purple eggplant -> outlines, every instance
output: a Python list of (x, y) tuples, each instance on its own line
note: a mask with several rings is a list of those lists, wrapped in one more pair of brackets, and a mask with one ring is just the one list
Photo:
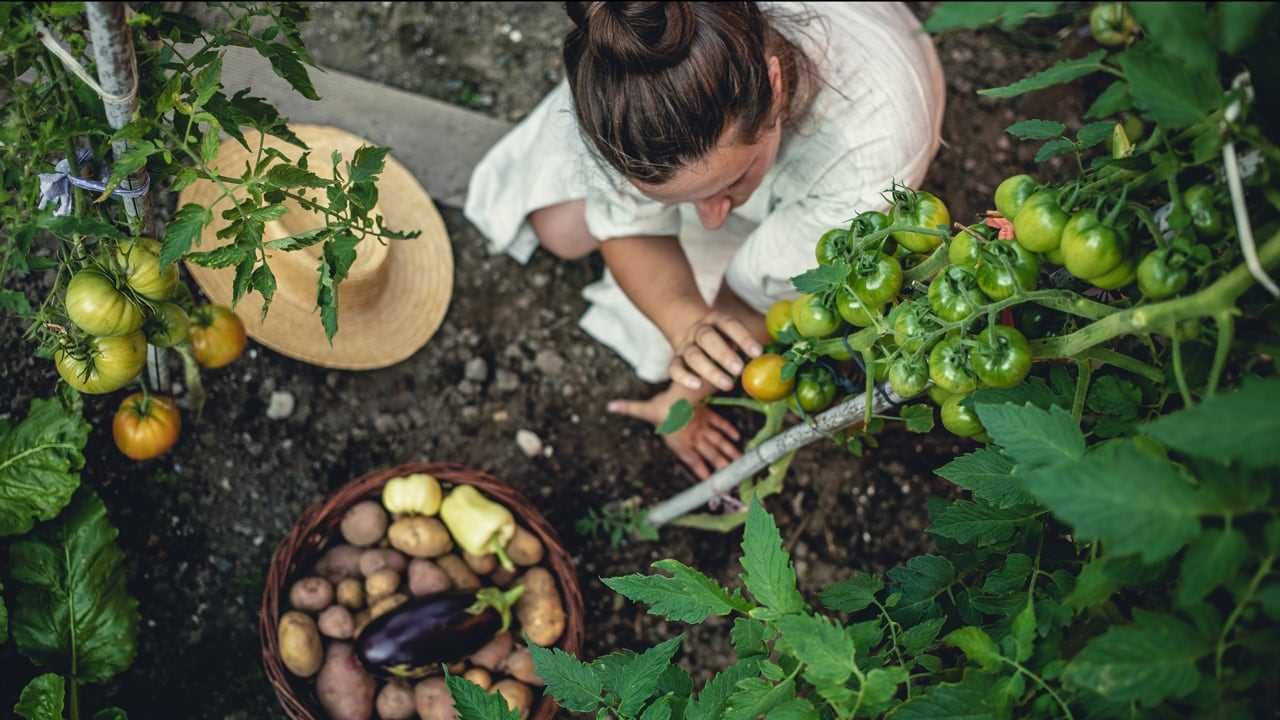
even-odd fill
[(486, 588), (477, 592), (451, 592), (422, 597), (403, 604), (367, 624), (356, 640), (356, 653), (363, 666), (373, 674), (385, 677), (419, 678), (428, 675), (441, 665), (456, 662), (476, 652), (497, 634), (506, 630), (510, 621), (510, 608), (523, 591), (523, 586), (504, 592), (496, 588)]

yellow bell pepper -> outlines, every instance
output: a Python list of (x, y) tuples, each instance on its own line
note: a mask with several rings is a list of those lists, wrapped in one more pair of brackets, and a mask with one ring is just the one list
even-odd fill
[(495, 554), (503, 568), (512, 571), (515, 567), (504, 550), (516, 532), (516, 524), (512, 513), (504, 506), (487, 498), (474, 487), (469, 485), (459, 485), (445, 498), (440, 508), (440, 517), (453, 537), (456, 544), (468, 553), (479, 556)]

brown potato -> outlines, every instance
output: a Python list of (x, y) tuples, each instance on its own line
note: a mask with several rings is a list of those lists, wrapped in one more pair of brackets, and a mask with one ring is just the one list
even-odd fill
[(378, 716), (381, 720), (409, 720), (416, 717), (414, 693), (411, 687), (402, 681), (392, 680), (386, 684), (378, 694), (376, 701), (376, 708)]
[(375, 679), (365, 672), (349, 643), (333, 642), (329, 646), (324, 665), (317, 679), (316, 687), (320, 702), (331, 720), (370, 720), (373, 714), (376, 685)]
[(457, 714), (453, 701), (443, 677), (432, 677), (418, 683), (414, 689), (414, 697), (416, 710), (421, 720), (457, 720)]
[(289, 594), (290, 605), (296, 609), (311, 612), (319, 612), (333, 604), (334, 592), (333, 585), (324, 578), (312, 576), (301, 579), (292, 585)]
[(554, 645), (564, 632), (566, 617), (562, 602), (554, 578), (549, 571), (541, 567), (534, 567), (527, 571), (517, 583), (524, 585), (525, 591), (516, 603), (515, 610), (522, 630), (528, 637), (529, 641), (546, 648)]
[(447, 575), (455, 588), (462, 590), (478, 590), (482, 585), (480, 579), (459, 556), (450, 554), (436, 559), (436, 563)]
[(392, 547), (413, 557), (434, 558), (449, 552), (453, 549), (453, 541), (447, 529), (441, 521), (433, 517), (410, 516), (400, 518), (393, 523), (388, 531), (388, 537)]
[(298, 611), (288, 611), (280, 619), (277, 632), (281, 661), (289, 671), (299, 677), (310, 677), (321, 669), (324, 652), (319, 632), (315, 622), (310, 616)]
[(365, 602), (365, 596), (363, 584), (357, 578), (345, 578), (337, 585), (336, 594), (337, 600), (339, 604), (344, 606), (351, 610), (357, 610), (364, 606)]
[(371, 618), (376, 618), (394, 609), (400, 605), (408, 601), (408, 597), (401, 593), (395, 593), (380, 600), (370, 608)]
[(364, 590), (368, 602), (371, 606), (377, 604), (379, 600), (393, 593), (398, 589), (400, 582), (400, 575), (395, 571), (389, 568), (385, 568), (374, 573), (366, 578)]
[(409, 563), (408, 572), (408, 583), (410, 591), (413, 595), (419, 597), (436, 594), (449, 590), (452, 586), (452, 582), (447, 574), (435, 563), (430, 560), (416, 558)]
[(361, 574), (367, 577), (383, 569), (391, 569), (398, 573), (403, 572), (407, 565), (407, 560), (403, 554), (388, 548), (376, 548), (364, 551), (360, 556), (359, 567)]
[(487, 692), (492, 687), (492, 677), (488, 670), (481, 668), (472, 668), (463, 674), (463, 678), (475, 684)]
[(349, 610), (341, 605), (332, 605), (321, 613), (318, 620), (318, 627), (321, 634), (327, 637), (337, 639), (350, 639), (354, 634), (354, 620)]
[(515, 564), (522, 566), (534, 566), (541, 562), (545, 555), (544, 547), (541, 541), (531, 532), (518, 525), (515, 533), (505, 549), (508, 556)]
[(364, 549), (345, 544), (340, 544), (329, 549), (316, 565), (316, 572), (320, 575), (335, 583), (345, 578), (359, 576), (359, 559)]
[(508, 589), (516, 577), (516, 571), (498, 567), (488, 578), (497, 586), (504, 589)]
[(490, 671), (496, 671), (502, 667), (512, 649), (513, 643), (511, 633), (503, 632), (496, 635), (487, 643), (468, 658), (472, 664)]
[(479, 556), (464, 552), (462, 557), (470, 569), (478, 575), (487, 575), (492, 572), (498, 565), (496, 556), (492, 554), (482, 555)]
[(371, 546), (383, 538), (387, 531), (388, 517), (386, 512), (378, 502), (370, 501), (364, 501), (352, 506), (345, 514), (340, 525), (340, 530), (344, 539), (352, 545), (363, 547)]
[(509, 710), (519, 710), (520, 720), (527, 720), (530, 713), (533, 701), (533, 692), (529, 687), (513, 679), (504, 679), (493, 685), (491, 691), (500, 694), (506, 702)]
[(537, 672), (531, 653), (527, 647), (519, 644), (507, 658), (502, 669), (507, 674), (531, 686), (542, 687), (546, 684)]

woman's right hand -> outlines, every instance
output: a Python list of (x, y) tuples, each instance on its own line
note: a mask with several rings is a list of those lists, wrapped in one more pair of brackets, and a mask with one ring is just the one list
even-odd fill
[(686, 329), (673, 344), (673, 357), (669, 366), (669, 373), (672, 381), (690, 390), (703, 390), (703, 382), (707, 382), (722, 391), (732, 391), (735, 385), (734, 378), (742, 372), (744, 363), (739, 353), (744, 353), (750, 358), (755, 358), (763, 352), (762, 346), (743, 323), (727, 313), (713, 309)]

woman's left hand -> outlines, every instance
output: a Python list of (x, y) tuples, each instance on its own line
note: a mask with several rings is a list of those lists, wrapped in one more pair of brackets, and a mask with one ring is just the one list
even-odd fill
[(687, 399), (695, 405), (694, 417), (685, 428), (677, 432), (664, 435), (664, 440), (681, 461), (701, 480), (707, 479), (714, 470), (720, 470), (742, 455), (736, 444), (740, 439), (740, 434), (728, 420), (700, 402), (702, 394), (693, 393), (673, 383), (667, 390), (645, 401), (633, 400), (614, 400), (608, 404), (608, 412), (634, 417), (656, 425), (664, 421), (672, 405), (679, 399)]
[(672, 381), (692, 391), (704, 391), (704, 381), (725, 392), (732, 391), (735, 384), (734, 377), (741, 373), (744, 366), (739, 350), (751, 358), (759, 356), (764, 350), (747, 327), (738, 319), (723, 311), (712, 310), (692, 324), (673, 345), (673, 357), (668, 369)]

